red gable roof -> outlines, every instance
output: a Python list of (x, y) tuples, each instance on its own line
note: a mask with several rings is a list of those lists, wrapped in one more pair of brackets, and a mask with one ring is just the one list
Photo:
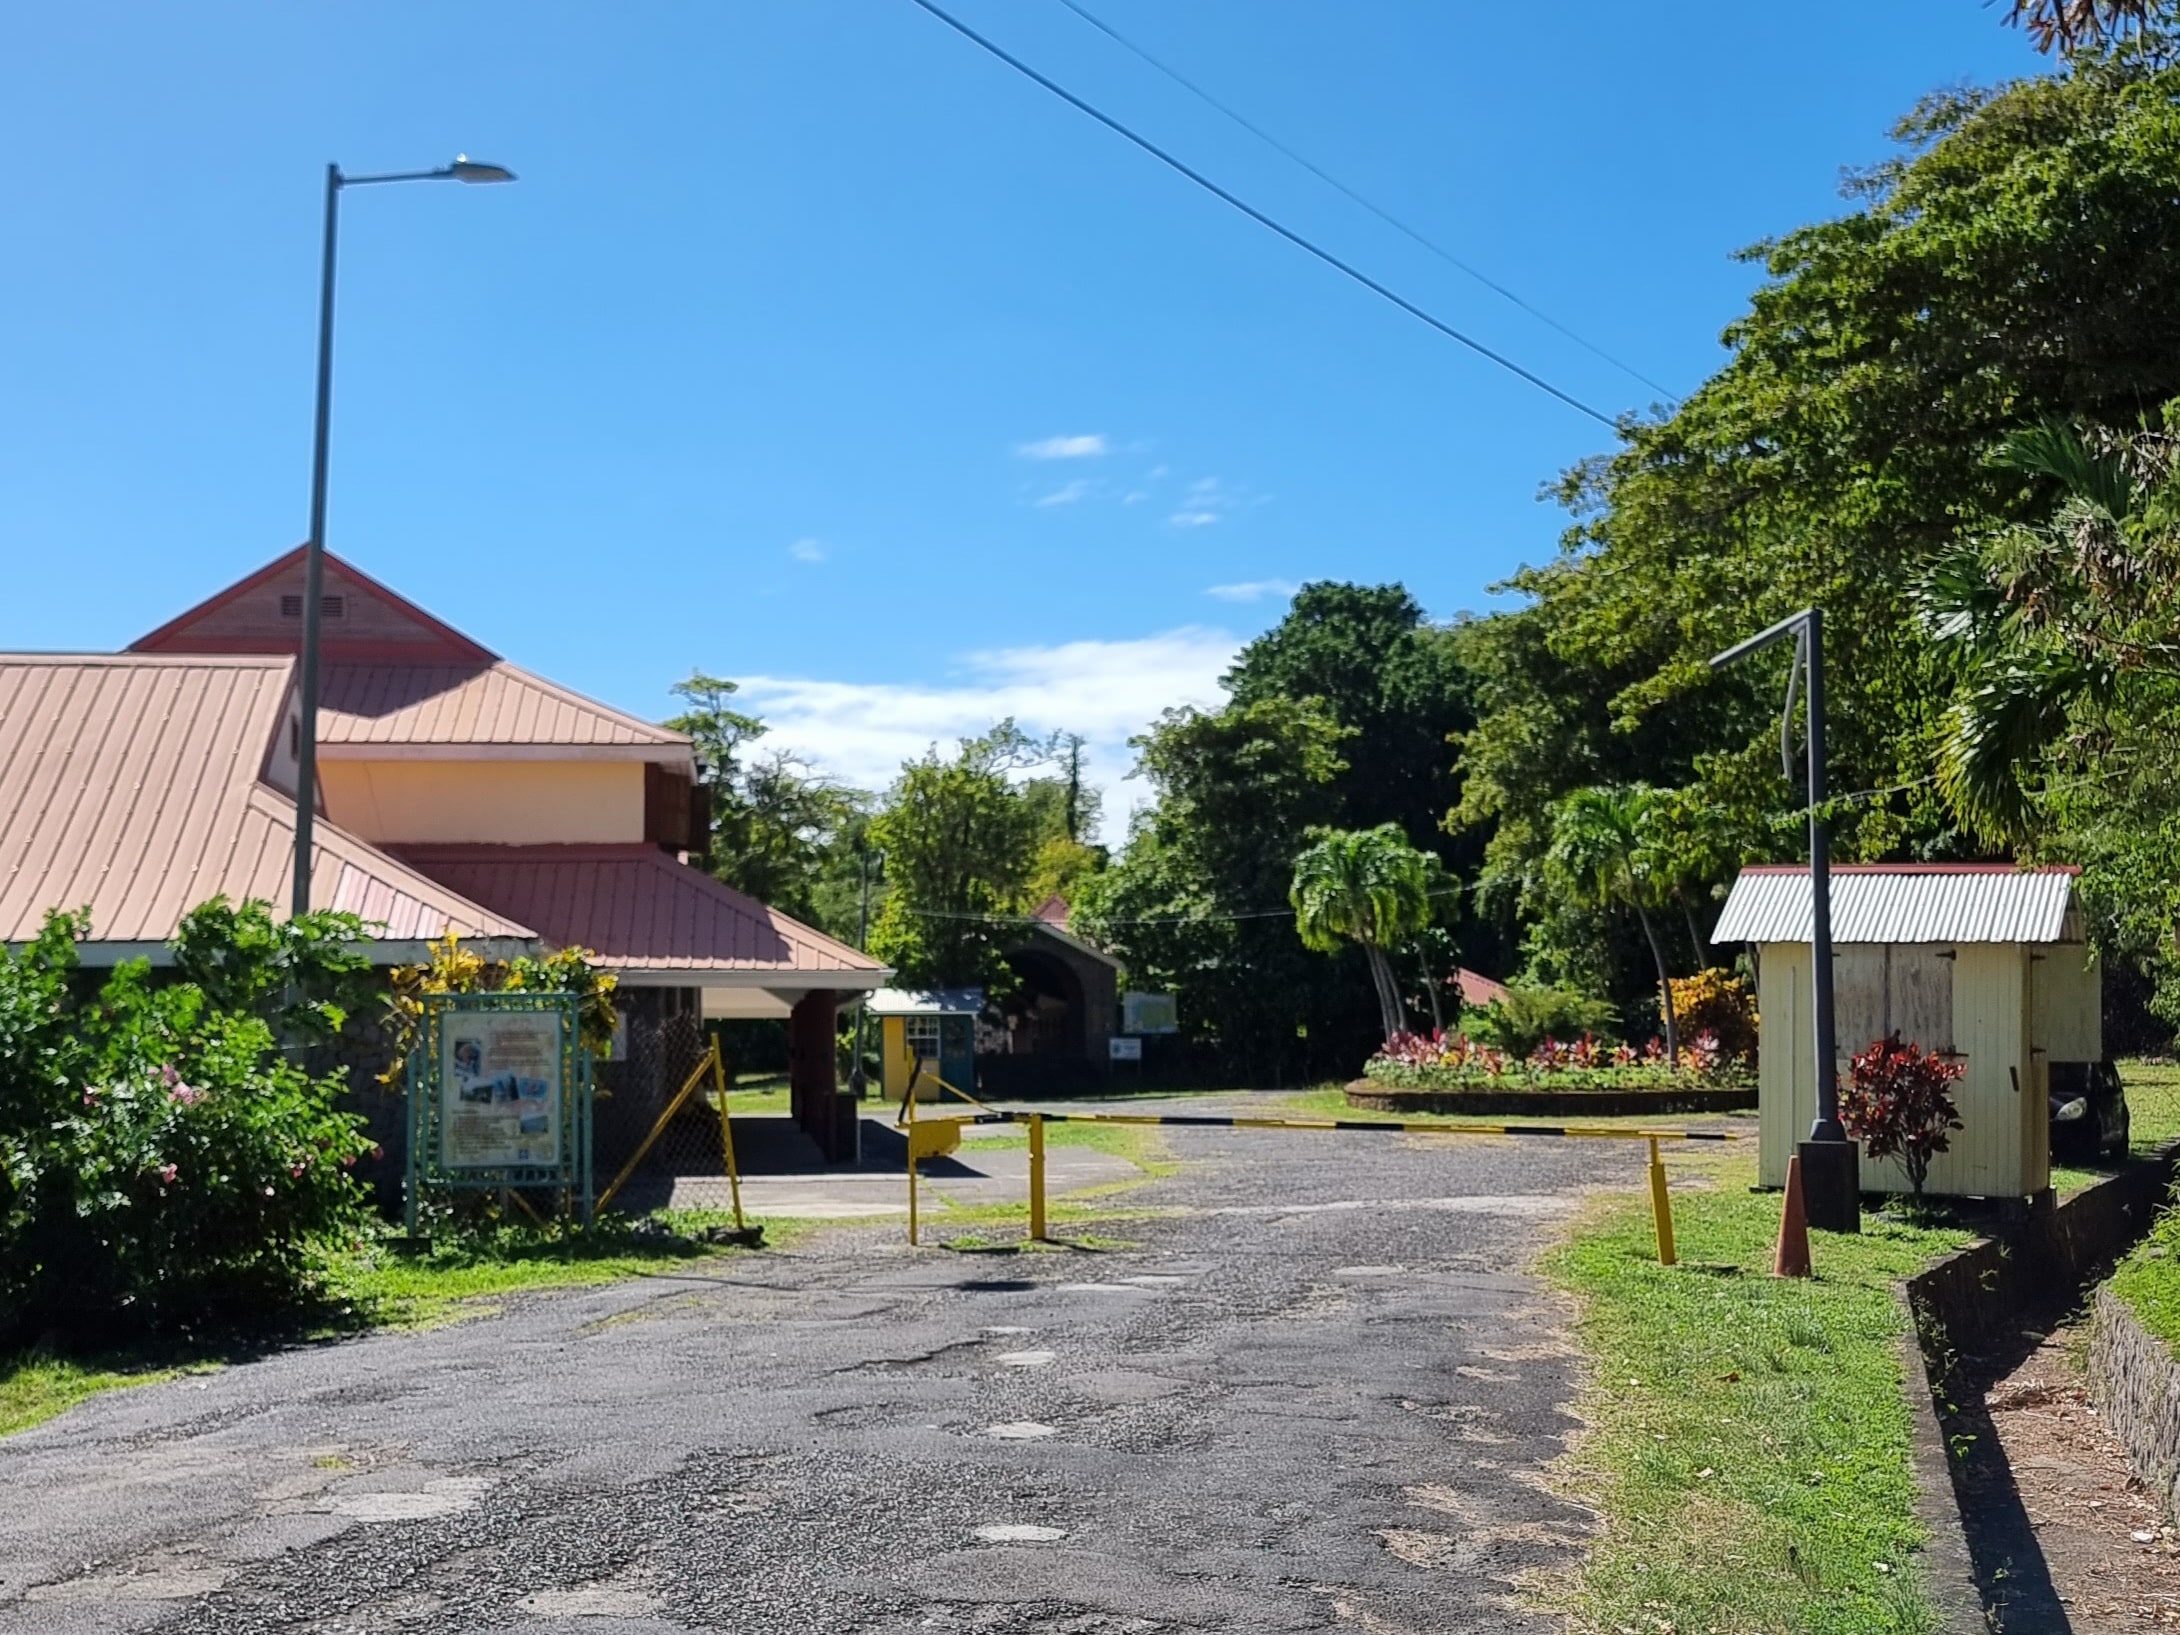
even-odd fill
[(405, 862), (458, 894), (535, 928), (555, 946), (589, 948), (606, 968), (620, 972), (676, 973), (693, 978), (732, 973), (802, 978), (819, 987), (875, 987), (887, 972), (879, 962), (644, 844), (484, 845), (420, 844), (395, 848)]
[[(326, 662), (490, 665), (498, 656), (328, 551), (324, 558), (323, 594), (328, 604), (321, 619), (322, 652)], [(128, 651), (178, 653), (295, 653), (301, 649), (305, 546), (298, 547), (134, 642)]]

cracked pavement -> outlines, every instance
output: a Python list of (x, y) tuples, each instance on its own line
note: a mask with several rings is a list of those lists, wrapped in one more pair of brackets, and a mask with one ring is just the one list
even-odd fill
[(1519, 1603), (1518, 1575), (1574, 1561), (1594, 1522), (1548, 1487), (1544, 1466), (1564, 1449), (1576, 1376), (1563, 1306), (1522, 1269), (1586, 1186), (1639, 1184), (1639, 1144), (1171, 1129), (1178, 1172), (1106, 1203), (1126, 1219), (1061, 1229), (1111, 1247), (1017, 1254), (905, 1248), (899, 1224), (824, 1230), (785, 1250), (729, 1257), (606, 1287), (529, 1295), (461, 1325), (297, 1348), (211, 1374), (107, 1394), (0, 1446), (0, 1633), (517, 1632), (540, 1635), (1056, 1632), (1067, 1635), (1351, 1629), (1377, 1635), (1557, 1628)]

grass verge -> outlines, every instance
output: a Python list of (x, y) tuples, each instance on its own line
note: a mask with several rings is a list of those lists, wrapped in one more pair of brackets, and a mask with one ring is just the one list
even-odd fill
[(1596, 1200), (1542, 1270), (1581, 1302), (1579, 1333), (1593, 1366), (1582, 1409), (1592, 1428), (1568, 1460), (1574, 1487), (1606, 1518), (1602, 1537), (1555, 1595), (1582, 1622), (1605, 1630), (1792, 1631), (1816, 1635), (1907, 1635), (1933, 1628), (1918, 1569), (1910, 1413), (1903, 1396), (1901, 1342), (1908, 1325), (1892, 1284), (1969, 1240), (1968, 1232), (1872, 1213), (1859, 1237), (1815, 1237), (1816, 1278), (1796, 1283), (1768, 1276), (1780, 1203), (1748, 1191), (1754, 1163), (1737, 1155), (1705, 1166), (1716, 1185), (1673, 1198), (1682, 1266), (1657, 1266), (1646, 1199), (1617, 1193)]
[(108, 1390), (172, 1379), (185, 1370), (179, 1367), (142, 1364), (84, 1362), (34, 1353), (0, 1359), (0, 1438), (52, 1418), (93, 1395)]
[[(373, 1330), (429, 1327), (496, 1312), (504, 1298), (529, 1291), (595, 1284), (662, 1273), (733, 1250), (695, 1240), (694, 1235), (719, 1219), (674, 1216), (661, 1222), (668, 1230), (607, 1229), (585, 1241), (525, 1225), (447, 1235), (419, 1254), (403, 1252), (383, 1239), (334, 1264), (318, 1308), (281, 1329), (260, 1334), (233, 1334), (119, 1352), (66, 1357), (33, 1352), (0, 1358), (0, 1437), (34, 1426), (101, 1392), (159, 1382), (294, 1339), (321, 1339)], [(776, 1246), (799, 1232), (806, 1223), (766, 1220), (767, 1242)]]

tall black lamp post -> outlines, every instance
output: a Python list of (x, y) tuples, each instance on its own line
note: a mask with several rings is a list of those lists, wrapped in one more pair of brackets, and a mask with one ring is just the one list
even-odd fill
[(310, 912), (315, 811), (320, 637), (327, 482), (338, 203), (344, 188), (412, 181), (511, 182), (516, 178), (508, 169), (458, 156), (451, 164), (431, 170), (346, 177), (335, 163), (327, 165), (311, 499), (302, 607), (303, 633), (300, 663), (297, 810), (290, 912), (299, 917)]
[(1809, 1138), (1798, 1147), (1809, 1225), (1842, 1233), (1860, 1230), (1859, 1153), (1839, 1119), (1828, 831), (1824, 811), (1827, 798), (1822, 608), (1812, 607), (1790, 616), (1709, 660), (1716, 671), (1791, 635), (1796, 639), (1795, 663), (1790, 670), (1781, 734), (1782, 758), (1787, 778), (1793, 779), (1792, 718), (1796, 679), (1806, 675), (1808, 822), (1812, 900), (1813, 1035), (1817, 1104)]

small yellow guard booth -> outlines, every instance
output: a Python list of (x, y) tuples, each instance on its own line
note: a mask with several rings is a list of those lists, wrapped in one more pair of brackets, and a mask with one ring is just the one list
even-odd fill
[[(1837, 1072), (1846, 1083), (1852, 1055), (1890, 1034), (1953, 1059), (1966, 1069), (1951, 1091), (1963, 1126), (1931, 1164), (1926, 1191), (1935, 1195), (2023, 1199), (2049, 1186), (2049, 1083), (2052, 1064), (2101, 1060), (2101, 980), (2084, 939), (2072, 868), (2023, 869), (2004, 865), (1840, 865), (1831, 870)], [(1812, 1006), (1812, 892), (1806, 865), (1747, 867), (1736, 881), (1712, 936), (1714, 944), (1753, 944), (1758, 955), (1760, 1167), (1762, 1185), (1784, 1186), (1788, 1159), (1814, 1120), (1816, 1098)], [(1907, 1191), (1900, 1162), (1863, 1157), (1860, 1182), (1867, 1191)]]
[(975, 1026), (985, 1001), (981, 989), (922, 990), (879, 989), (866, 1002), (870, 1013), (879, 1020), (883, 1091), (889, 1100), (900, 1101), (915, 1077), (918, 1102), (935, 1101), (941, 1094), (936, 1080), (972, 1096), (975, 1092)]

